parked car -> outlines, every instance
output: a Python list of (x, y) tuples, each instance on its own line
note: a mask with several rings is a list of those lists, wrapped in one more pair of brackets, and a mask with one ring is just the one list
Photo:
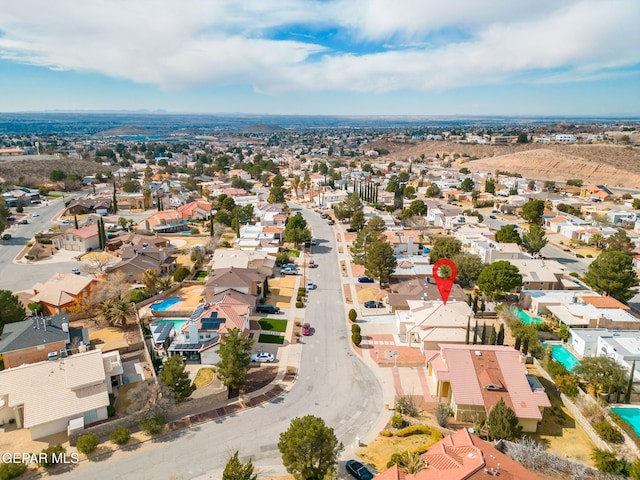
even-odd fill
[(301, 328), (301, 332), (303, 336), (309, 336), (311, 333), (311, 327), (309, 323), (304, 323)]
[(5, 240), (10, 240), (12, 237), (12, 235), (8, 233), (4, 233), (2, 236), (2, 239)]
[(346, 469), (349, 474), (358, 480), (371, 480), (374, 478), (374, 474), (370, 471), (361, 463), (355, 460), (348, 460), (346, 463)]
[(39, 213), (35, 212), (33, 214), (32, 212), (32, 217), (35, 218), (35, 217), (39, 217)]
[(22, 219), (19, 223), (23, 225), (27, 224), (29, 223), (27, 219)]
[(70, 221), (67, 219), (63, 220), (60, 222), (63, 224), (70, 224)]
[(72, 273), (76, 275), (80, 275), (81, 273), (80, 269), (76, 268), (72, 268), (71, 271)]
[(281, 310), (279, 309), (281, 308), (268, 304), (261, 304), (256, 307), (256, 312), (258, 313), (275, 314), (279, 314)]
[(384, 306), (382, 302), (372, 301), (367, 301), (364, 303), (364, 307), (367, 308), (383, 308)]
[(491, 219), (495, 219), (498, 218), (494, 215), (489, 215), (489, 218)]
[(334, 220), (330, 220), (326, 223), (330, 226), (331, 226), (335, 225), (335, 221)]
[(267, 362), (272, 363), (275, 359), (274, 355), (270, 353), (266, 352), (262, 352), (251, 355), (251, 362), (258, 362), (263, 363)]
[(311, 268), (316, 268), (318, 266), (312, 258), (310, 261), (309, 259), (308, 267)]
[(356, 229), (352, 228), (348, 227), (350, 228), (346, 228), (346, 231), (350, 233), (353, 233), (357, 231)]
[(294, 275), (298, 272), (296, 270), (288, 267), (283, 267), (285, 268), (281, 268), (280, 273), (282, 275)]
[(317, 245), (317, 240), (315, 239), (311, 239), (310, 244), (311, 245)]
[(317, 287), (318, 286), (311, 281), (308, 281), (306, 285), (307, 290), (315, 290)]
[(359, 277), (358, 280), (359, 283), (374, 283), (374, 280), (368, 277)]

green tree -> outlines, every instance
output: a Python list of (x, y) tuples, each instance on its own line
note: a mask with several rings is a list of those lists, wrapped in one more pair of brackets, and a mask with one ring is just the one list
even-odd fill
[(452, 237), (444, 236), (435, 239), (431, 248), (430, 255), (431, 264), (435, 264), (439, 260), (445, 258), (451, 259), (458, 254), (461, 253), (462, 248), (462, 244), (459, 240)]
[(4, 231), (6, 227), (8, 222), (7, 220), (10, 215), (10, 211), (6, 206), (5, 200), (0, 197), (0, 232)]
[(632, 364), (632, 366), (631, 370), (629, 374), (629, 379), (627, 387), (625, 393), (624, 402), (628, 404), (630, 403), (631, 399), (631, 395), (633, 390), (633, 386), (635, 369), (635, 359)]
[(26, 313), (25, 309), (18, 297), (9, 290), (0, 290), (0, 335), (2, 332), (4, 325), (24, 320)]
[(606, 392), (608, 396), (614, 393), (619, 393), (625, 390), (628, 378), (626, 369), (620, 365), (612, 358), (605, 356), (599, 356), (595, 357), (583, 357), (578, 364), (572, 371), (580, 376), (584, 382), (590, 385), (589, 391), (595, 394), (599, 392)]
[(504, 324), (501, 323), (497, 336), (496, 343), (496, 345), (504, 345), (504, 336), (505, 338)]
[(569, 327), (564, 323), (562, 323), (559, 328), (559, 330), (558, 335), (561, 340), (565, 342), (570, 338), (570, 334)]
[(522, 144), (528, 143), (528, 134), (525, 132), (520, 132), (518, 135), (517, 139), (517, 143)]
[(531, 224), (527, 233), (523, 234), (522, 239), (522, 246), (529, 254), (534, 255), (538, 254), (545, 245), (547, 245), (548, 241), (546, 237), (544, 229), (539, 225), (535, 224)]
[(487, 426), (487, 432), (490, 439), (495, 440), (503, 439), (510, 440), (517, 438), (520, 434), (523, 428), (518, 425), (518, 420), (513, 409), (509, 408), (501, 397), (489, 413), (486, 424)]
[(502, 243), (512, 243), (521, 244), (522, 240), (516, 226), (509, 224), (507, 225), (503, 225), (495, 234), (495, 240)]
[(465, 192), (470, 192), (475, 188), (475, 184), (472, 178), (466, 177), (468, 178), (463, 179), (460, 185), (460, 189)]
[(143, 275), (142, 282), (145, 287), (151, 296), (153, 296), (156, 294), (159, 277), (157, 272), (153, 269), (146, 269)]
[(354, 263), (361, 265), (365, 264), (369, 249), (374, 242), (381, 239), (381, 232), (384, 231), (384, 222), (380, 216), (373, 216), (368, 222), (364, 229), (359, 232), (350, 250)]
[(276, 186), (270, 188), (270, 193), (267, 200), (270, 203), (284, 203), (285, 201), (285, 192), (283, 188), (281, 187), (274, 187)]
[(491, 298), (496, 298), (522, 285), (522, 276), (519, 272), (518, 268), (507, 261), (499, 261), (485, 266), (480, 274), (476, 283), (482, 292)]
[(627, 255), (631, 256), (635, 246), (627, 234), (624, 230), (620, 230), (612, 235), (608, 237), (605, 241), (608, 250), (612, 250), (619, 251)]
[(141, 190), (141, 186), (139, 182), (136, 180), (126, 180), (126, 181), (122, 183), (121, 187), (124, 192), (129, 193), (139, 192)]
[(222, 480), (257, 480), (257, 474), (254, 473), (254, 467), (250, 459), (247, 463), (243, 463), (239, 460), (238, 451), (235, 451), (232, 457), (228, 461), (223, 472)]
[(338, 440), (332, 428), (326, 426), (323, 419), (310, 415), (293, 419), (287, 431), (280, 434), (278, 448), (281, 453), (283, 463), (288, 473), (292, 474), (298, 480), (322, 480), (326, 474), (334, 468), (339, 454), (343, 449), (343, 445)]
[(307, 226), (307, 222), (302, 215), (293, 215), (288, 220), (286, 224), (284, 233), (285, 235), (285, 240), (298, 246), (311, 240), (311, 232)]
[(190, 380), (188, 372), (186, 372), (183, 360), (181, 355), (173, 355), (163, 365), (163, 370), (159, 372), (158, 376), (159, 380), (163, 383), (173, 392), (176, 403), (179, 403), (185, 400), (195, 391), (196, 387)]
[(222, 337), (222, 344), (219, 350), (220, 361), (215, 368), (218, 377), (230, 391), (230, 395), (246, 383), (247, 378), (247, 374), (251, 360), (250, 355), (254, 340), (244, 336), (241, 330), (234, 328)]
[(440, 196), (441, 194), (441, 190), (436, 183), (432, 183), (426, 188), (425, 193), (426, 197), (431, 198), (435, 198)]
[(50, 173), (49, 177), (50, 181), (54, 182), (58, 182), (63, 180), (67, 177), (66, 176), (65, 172), (61, 170), (52, 170)]
[(544, 211), (545, 206), (545, 202), (541, 200), (536, 200), (532, 199), (527, 202), (523, 205), (521, 215), (523, 219), (530, 223), (534, 224), (538, 224), (542, 223), (542, 218)]
[(481, 258), (477, 255), (473, 254), (460, 253), (452, 257), (451, 259), (457, 267), (457, 274), (456, 281), (462, 285), (472, 285), (476, 281), (484, 266)]
[(361, 210), (356, 210), (350, 220), (350, 228), (355, 229), (353, 230), (359, 231), (362, 229), (366, 222), (364, 214), (365, 213)]
[(635, 294), (634, 288), (639, 284), (637, 276), (634, 269), (631, 257), (621, 251), (606, 249), (589, 265), (588, 269), (583, 278), (584, 282), (598, 293), (611, 296), (624, 303), (631, 299)]
[(378, 279), (381, 283), (386, 282), (397, 267), (397, 261), (394, 254), (393, 248), (385, 241), (380, 239), (373, 242), (370, 247), (364, 264), (366, 275)]

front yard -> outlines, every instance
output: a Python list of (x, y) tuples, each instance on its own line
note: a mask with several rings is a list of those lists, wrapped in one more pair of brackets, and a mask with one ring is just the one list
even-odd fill
[(287, 320), (279, 319), (263, 318), (258, 321), (262, 330), (278, 332), (285, 332), (287, 327)]

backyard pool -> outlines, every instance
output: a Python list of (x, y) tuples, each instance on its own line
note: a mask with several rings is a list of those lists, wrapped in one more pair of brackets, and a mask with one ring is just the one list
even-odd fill
[(180, 297), (170, 297), (159, 302), (153, 303), (150, 307), (151, 310), (159, 311), (163, 311), (167, 310), (174, 305), (181, 301)]
[(632, 427), (636, 434), (640, 435), (640, 409), (637, 407), (614, 407), (610, 410), (616, 414), (620, 417)]
[(563, 365), (570, 371), (574, 369), (578, 365), (579, 361), (577, 358), (562, 345), (558, 344), (551, 345), (552, 351), (552, 358), (554, 359)]
[(509, 310), (525, 324), (538, 323), (542, 323), (545, 321), (538, 317), (533, 317), (525, 311), (520, 308), (516, 307), (509, 307)]
[(169, 323), (173, 323), (174, 325), (174, 329), (176, 332), (180, 332), (182, 328), (188, 321), (187, 319), (160, 319), (162, 320), (157, 320), (153, 322), (152, 321), (152, 325), (164, 324)]

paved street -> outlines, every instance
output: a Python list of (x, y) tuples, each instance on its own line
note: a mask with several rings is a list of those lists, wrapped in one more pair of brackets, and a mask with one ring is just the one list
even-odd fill
[[(6, 231), (12, 234), (12, 240), (0, 240), (0, 289), (8, 289), (14, 291), (29, 289), (36, 283), (48, 279), (54, 274), (59, 272), (68, 273), (73, 268), (78, 266), (76, 261), (71, 260), (57, 261), (45, 261), (32, 264), (13, 263), (15, 258), (25, 246), (26, 242), (30, 241), (36, 233), (49, 227), (55, 215), (59, 213), (64, 207), (64, 201), (59, 198), (46, 205), (25, 207), (25, 213), (30, 224), (13, 226)], [(34, 218), (30, 215), (36, 211), (39, 216)], [(66, 200), (70, 199), (67, 195)]]
[(298, 379), (289, 392), (267, 403), (209, 423), (190, 428), (171, 437), (148, 443), (135, 450), (118, 452), (103, 462), (85, 462), (65, 474), (65, 479), (138, 479), (142, 478), (173, 479), (219, 479), (227, 459), (233, 451), (239, 450), (242, 458), (251, 457), (263, 477), (285, 474), (277, 444), (280, 433), (287, 429), (292, 418), (310, 414), (322, 417), (334, 430), (345, 446), (344, 458), (354, 455), (356, 436), (364, 438), (386, 413), (381, 388), (375, 376), (349, 346), (349, 335), (346, 329), (344, 307), (333, 232), (317, 214), (303, 210), (319, 244), (313, 247), (312, 256), (320, 267), (310, 270), (311, 278), (319, 287), (310, 293), (305, 318), (314, 328), (313, 335), (304, 338), (304, 343), (288, 346), (280, 360), (292, 365), (298, 356), (300, 364)]

